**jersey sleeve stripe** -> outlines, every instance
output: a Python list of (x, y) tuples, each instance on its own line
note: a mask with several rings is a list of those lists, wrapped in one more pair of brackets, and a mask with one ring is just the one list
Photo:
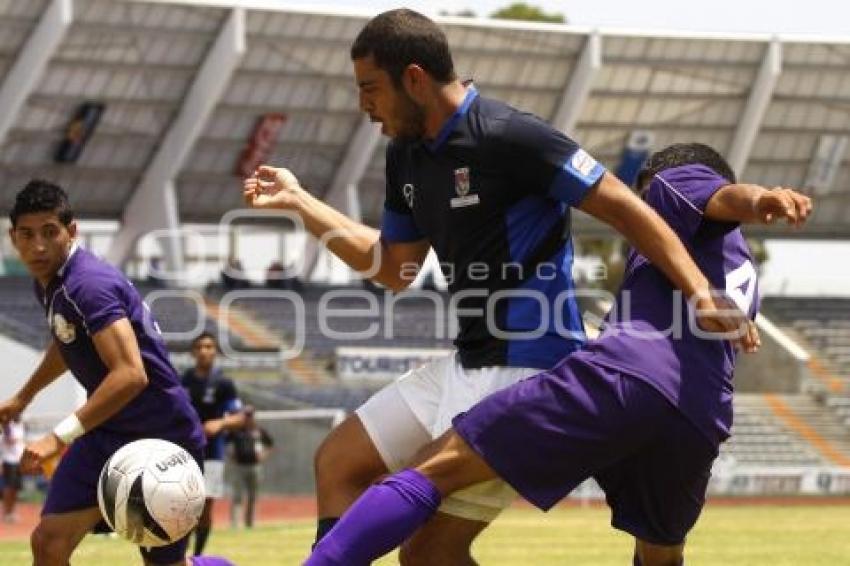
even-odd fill
[(423, 236), (416, 225), (412, 215), (395, 212), (385, 207), (383, 214), (381, 225), (381, 238), (386, 241), (391, 242), (411, 242), (423, 239)]

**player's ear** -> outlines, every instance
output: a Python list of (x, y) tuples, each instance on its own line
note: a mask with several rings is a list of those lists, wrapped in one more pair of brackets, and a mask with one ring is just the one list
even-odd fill
[(422, 99), (426, 89), (428, 75), (426, 71), (420, 66), (416, 64), (410, 64), (402, 71), (402, 85), (406, 93), (417, 102), (422, 103)]
[(67, 226), (67, 229), (69, 233), (69, 235), (71, 239), (75, 239), (77, 235), (77, 222), (72, 220)]

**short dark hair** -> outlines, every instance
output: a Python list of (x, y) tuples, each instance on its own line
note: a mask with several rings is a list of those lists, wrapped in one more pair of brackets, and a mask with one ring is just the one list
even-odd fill
[(194, 349), (202, 340), (207, 339), (211, 339), (218, 347), (218, 341), (215, 335), (211, 332), (207, 330), (204, 330), (193, 339), (191, 343), (191, 348)]
[(357, 36), (351, 48), (351, 60), (373, 56), (377, 67), (387, 72), (395, 85), (399, 88), (404, 69), (411, 64), (418, 65), (437, 81), (447, 83), (456, 78), (451, 53), (446, 36), (438, 26), (426, 16), (409, 9), (396, 9), (382, 13), (370, 20)]
[(61, 223), (67, 227), (74, 219), (74, 214), (69, 201), (67, 193), (57, 185), (41, 179), (33, 179), (16, 195), (15, 202), (10, 213), (10, 220), (14, 229), (19, 218), (25, 214), (45, 212), (55, 212)]
[(713, 148), (701, 143), (677, 143), (669, 146), (651, 155), (643, 166), (636, 179), (636, 188), (640, 189), (654, 176), (661, 171), (675, 167), (692, 164), (701, 164), (707, 166), (732, 183), (736, 182), (735, 174), (728, 162)]

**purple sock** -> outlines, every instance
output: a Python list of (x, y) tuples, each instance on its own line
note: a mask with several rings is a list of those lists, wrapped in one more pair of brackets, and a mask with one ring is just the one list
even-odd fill
[(369, 488), (348, 510), (334, 527), (316, 546), (304, 566), (357, 566), (366, 565), (400, 545), (435, 513), (441, 501), (441, 496), (437, 489), (425, 476), (414, 470), (404, 470)]
[(206, 555), (202, 556), (194, 556), (190, 558), (192, 566), (236, 566), (234, 563), (222, 557)]

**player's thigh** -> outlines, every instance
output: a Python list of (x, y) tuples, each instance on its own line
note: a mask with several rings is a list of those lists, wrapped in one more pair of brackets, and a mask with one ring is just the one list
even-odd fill
[(103, 518), (98, 507), (93, 507), (79, 510), (61, 513), (43, 515), (33, 532), (31, 539), (32, 546), (38, 555), (38, 550), (43, 550), (53, 544), (58, 544), (69, 553), (78, 545), (83, 538)]
[(447, 357), (432, 362), (410, 371), (375, 394), (355, 412), (358, 421), (374, 450), (369, 456), (376, 452), (386, 470), (393, 471), (403, 468), (411, 463), (418, 450), (432, 440), (431, 431), (437, 415), (447, 370), (452, 360)]
[(488, 522), (469, 520), (440, 512), (438, 512), (407, 541), (403, 545), (400, 551), (400, 561), (403, 566), (442, 566), (450, 564), (456, 566), (475, 563), (469, 559), (469, 552), (472, 542), (487, 526)]
[(355, 414), (348, 417), (339, 425), (333, 429), (323, 441), (316, 452), (314, 465), (318, 489), (320, 493), (331, 484), (356, 481), (357, 483), (370, 482), (387, 471), (378, 450), (361, 422), (359, 416)]
[(717, 454), (717, 448), (693, 425), (675, 410), (670, 409), (666, 416), (667, 426), (660, 427), (653, 441), (647, 444), (638, 452), (596, 475), (597, 480), (606, 493), (606, 498), (612, 509), (612, 525), (635, 536), (647, 548), (657, 547), (656, 553), (664, 554), (666, 548), (680, 547), (700, 516), (705, 500), (712, 464)]
[[(455, 416), (466, 411), (491, 394), (509, 387), (517, 382), (541, 371), (533, 368), (501, 367), (488, 367), (472, 370), (464, 369), (456, 359), (453, 369), (447, 373), (446, 384), (432, 432), (435, 436), (441, 434), (450, 427)], [(500, 479), (492, 479), (457, 491), (444, 499), (439, 512), (463, 520), (486, 524), (495, 519), (516, 497), (516, 493), (507, 483)], [(476, 470), (480, 471), (490, 470), (482, 458), (470, 450), (475, 456)], [(458, 474), (457, 479), (469, 486), (469, 482), (463, 482), (463, 474)], [(466, 441), (461, 441), (467, 449)]]

